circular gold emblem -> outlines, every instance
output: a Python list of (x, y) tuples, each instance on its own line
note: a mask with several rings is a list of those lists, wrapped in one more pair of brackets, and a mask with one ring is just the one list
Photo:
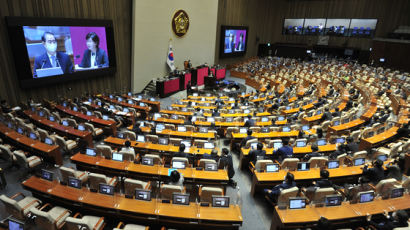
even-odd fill
[(189, 18), (187, 13), (183, 10), (178, 10), (174, 15), (172, 21), (172, 28), (174, 33), (179, 37), (180, 37), (184, 36), (187, 32), (189, 28)]

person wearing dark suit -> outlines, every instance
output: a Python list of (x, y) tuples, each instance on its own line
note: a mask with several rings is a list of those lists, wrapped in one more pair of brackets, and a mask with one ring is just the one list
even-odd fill
[(234, 187), (236, 187), (236, 182), (232, 179), (235, 174), (235, 170), (234, 170), (232, 158), (231, 154), (229, 154), (229, 150), (227, 148), (223, 148), (222, 151), (222, 155), (220, 159), (219, 158), (218, 168), (221, 169), (227, 169), (228, 171), (229, 182), (228, 183)]
[(185, 144), (181, 143), (179, 147), (179, 152), (175, 154), (174, 153), (174, 157), (184, 157), (189, 159), (190, 157), (191, 156), (187, 153), (183, 151), (185, 151), (185, 146), (186, 148)]
[(253, 134), (252, 130), (248, 129), (247, 132), (247, 137), (246, 137), (243, 139), (242, 140), (240, 144), (240, 147), (244, 147), (245, 146), (247, 141), (253, 139), (254, 139), (256, 138), (252, 136), (252, 132)]
[(341, 114), (338, 107), (336, 107), (335, 110), (336, 111), (332, 113), (332, 116), (335, 117), (340, 117)]
[(282, 183), (282, 184), (277, 185), (271, 189), (264, 189), (265, 194), (274, 202), (276, 203), (279, 196), (282, 190), (292, 188), (296, 186), (296, 184), (294, 180), (294, 176), (292, 173), (288, 172), (285, 177), (285, 179)]
[(215, 149), (214, 148), (211, 152), (211, 154), (205, 153), (203, 154), (202, 159), (209, 159), (217, 161), (218, 159), (218, 151)]
[(319, 149), (317, 144), (315, 143), (311, 145), (312, 152), (307, 154), (303, 157), (303, 160), (307, 162), (308, 160), (309, 162), (310, 158), (315, 157), (319, 157), (323, 155), (318, 152)]
[(251, 115), (249, 115), (247, 116), (248, 120), (246, 121), (244, 126), (247, 127), (251, 127), (255, 125), (255, 121), (253, 120)]
[(368, 166), (368, 164), (365, 165), (363, 169), (363, 175), (367, 181), (370, 181), (373, 185), (377, 185), (377, 183), (381, 180), (383, 180), (385, 176), (384, 177), (383, 161), (382, 161), (379, 159), (377, 159), (373, 164), (374, 167), (369, 169)]
[(283, 140), (283, 146), (276, 151), (276, 155), (278, 156), (280, 161), (284, 161), (282, 160), (286, 158), (291, 158), (293, 155), (293, 149), (289, 144), (289, 138), (288, 140), (287, 138)]
[(99, 44), (100, 40), (98, 36), (95, 32), (91, 32), (86, 35), (86, 44), (88, 49), (85, 50), (83, 56), (81, 63), (78, 67), (86, 68), (95, 67), (93, 68), (104, 67), (108, 67), (109, 65), (108, 55), (107, 54), (103, 49), (99, 48)]
[(143, 133), (140, 127), (140, 123), (136, 122), (135, 123), (133, 126), (132, 131), (137, 135), (143, 135)]
[(45, 32), (42, 37), (42, 43), (46, 49), (46, 53), (36, 57), (34, 61), (33, 77), (37, 79), (37, 69), (44, 69), (57, 67), (61, 67), (63, 73), (65, 74), (73, 72), (73, 65), (68, 55), (62, 52), (57, 52), (57, 41), (54, 34), (50, 32)]
[(212, 116), (215, 117), (216, 117), (220, 116), (220, 112), (219, 114), (218, 110), (214, 109), (212, 113)]
[(404, 210), (398, 210), (391, 214), (390, 216), (386, 210), (384, 213), (385, 220), (384, 220), (380, 222), (376, 222), (371, 220), (372, 216), (367, 214), (367, 218), (368, 224), (374, 226), (376, 229), (381, 230), (390, 230), (398, 228), (408, 227), (409, 226), (408, 221), (409, 217), (406, 211)]
[(329, 180), (329, 171), (324, 169), (323, 168), (320, 172), (320, 179), (314, 182), (315, 187), (324, 188), (328, 188), (333, 187), (333, 183)]
[(327, 107), (326, 106), (325, 111), (322, 117), (322, 121), (330, 121), (332, 119), (332, 115)]
[(264, 150), (263, 149), (263, 144), (259, 142), (258, 144), (257, 142), (257, 149), (251, 150), (249, 153), (249, 158), (250, 162), (252, 162), (255, 166), (256, 161), (259, 159), (264, 159), (266, 155), (266, 151)]
[(353, 153), (357, 152), (359, 150), (359, 146), (355, 141), (354, 143), (354, 139), (351, 137), (349, 137), (345, 140), (347, 141), (347, 145), (345, 147), (346, 151)]
[(192, 116), (188, 116), (188, 118), (184, 121), (184, 125), (192, 125)]
[(236, 47), (235, 51), (244, 51), (245, 45), (243, 39), (244, 36), (243, 33), (241, 33), (239, 38), (239, 42)]

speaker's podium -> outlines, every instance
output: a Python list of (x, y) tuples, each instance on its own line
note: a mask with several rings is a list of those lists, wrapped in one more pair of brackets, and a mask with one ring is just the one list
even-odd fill
[(48, 77), (48, 76), (61, 75), (63, 74), (62, 68), (60, 67), (53, 67), (51, 68), (37, 69), (36, 68), (37, 78)]

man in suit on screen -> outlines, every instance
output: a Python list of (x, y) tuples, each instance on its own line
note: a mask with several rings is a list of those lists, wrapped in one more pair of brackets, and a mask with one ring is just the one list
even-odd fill
[(239, 41), (236, 47), (236, 51), (244, 51), (244, 46), (245, 48), (243, 37), (244, 37), (243, 33), (241, 33), (239, 39)]
[(33, 77), (37, 79), (37, 69), (43, 69), (59, 67), (61, 68), (64, 74), (71, 73), (73, 72), (73, 65), (68, 55), (62, 52), (57, 52), (57, 41), (54, 34), (50, 32), (45, 32), (42, 37), (42, 43), (46, 49), (46, 53), (36, 57), (34, 61)]

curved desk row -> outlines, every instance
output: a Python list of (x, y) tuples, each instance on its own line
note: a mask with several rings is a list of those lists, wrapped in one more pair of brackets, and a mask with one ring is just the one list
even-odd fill
[(20, 134), (14, 130), (8, 127), (1, 123), (0, 124), (0, 134), (3, 138), (29, 152), (39, 156), (43, 158), (51, 158), (53, 162), (58, 165), (63, 165), (62, 153), (61, 153), (58, 145), (48, 145), (37, 140), (34, 140), (24, 135)]
[[(122, 162), (106, 159), (100, 156), (90, 156), (80, 153), (78, 153), (70, 158), (72, 162), (76, 164), (78, 169), (94, 172), (101, 173), (112, 176), (123, 176), (132, 178), (149, 180), (154, 181), (167, 181), (169, 178), (169, 168), (167, 168), (162, 165), (155, 165), (151, 166), (147, 165), (137, 164), (133, 162), (127, 161)], [(217, 171), (212, 171), (196, 170), (196, 168), (191, 168), (177, 169), (184, 177), (184, 181), (188, 183), (208, 184), (225, 186), (229, 180), (228, 175), (226, 170), (221, 169)]]
[(111, 219), (120, 220), (129, 222), (142, 223), (145, 225), (155, 225), (188, 229), (201, 228), (209, 229), (213, 228), (230, 229), (239, 229), (243, 221), (240, 207), (236, 205), (231, 205), (227, 208), (203, 207), (196, 203), (191, 203), (188, 205), (176, 205), (169, 203), (163, 203), (159, 200), (153, 199), (150, 201), (142, 201), (134, 199), (129, 199), (117, 193), (112, 196), (90, 192), (87, 188), (77, 189), (62, 185), (56, 181), (49, 181), (33, 176), (22, 183), (23, 187), (32, 192), (34, 196), (44, 200), (50, 200), (54, 203), (67, 207), (71, 207), (69, 210), (80, 209), (82, 213), (91, 213), (94, 215), (101, 215)]

